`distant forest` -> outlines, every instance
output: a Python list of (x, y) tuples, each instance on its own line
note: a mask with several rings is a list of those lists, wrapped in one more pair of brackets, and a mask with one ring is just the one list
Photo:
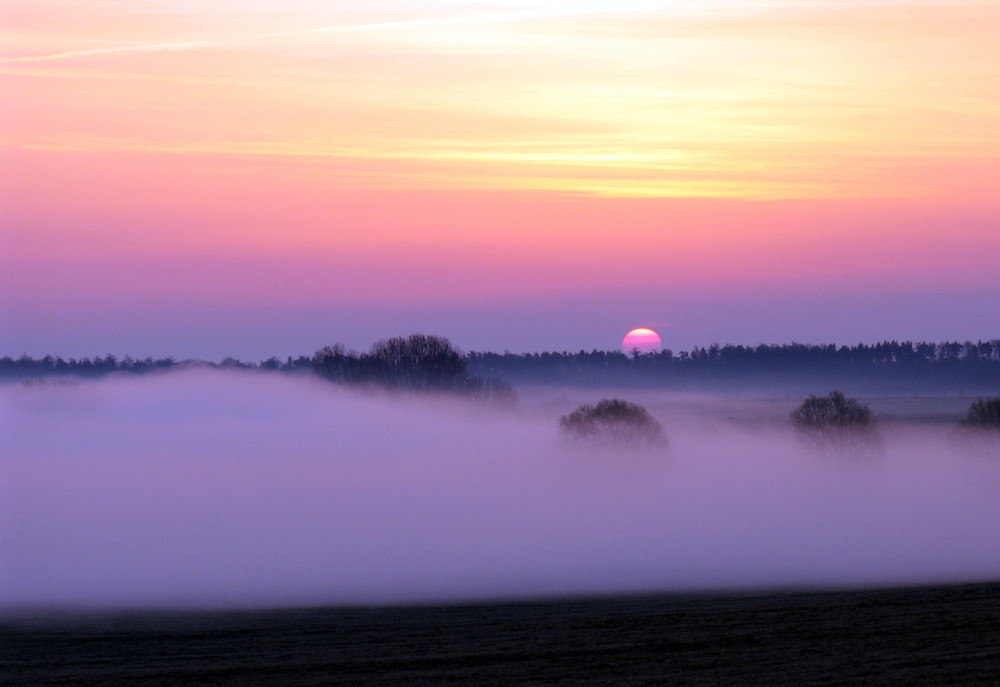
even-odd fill
[(99, 377), (116, 372), (143, 373), (173, 369), (197, 367), (271, 370), (286, 372), (312, 369), (312, 358), (306, 355), (282, 361), (275, 357), (262, 362), (246, 362), (233, 358), (226, 358), (220, 362), (197, 360), (177, 360), (172, 357), (157, 359), (150, 358), (138, 359), (127, 356), (122, 359), (110, 354), (104, 357), (66, 359), (49, 355), (37, 359), (24, 355), (15, 359), (8, 356), (0, 358), (0, 378), (28, 378), (65, 375), (84, 377)]
[(601, 387), (670, 388), (706, 388), (714, 390), (749, 390), (776, 387), (801, 390), (843, 387), (855, 393), (995, 393), (1000, 390), (1000, 339), (983, 342), (943, 343), (886, 342), (872, 345), (847, 346), (792, 344), (748, 346), (736, 345), (701, 347), (678, 353), (666, 350), (656, 353), (627, 355), (620, 352), (592, 352), (523, 354), (469, 353), (469, 369), (472, 374), (497, 377), (513, 385), (538, 384), (560, 384)]
[[(559, 385), (604, 387), (753, 390), (776, 386), (798, 389), (844, 387), (856, 393), (872, 392), (895, 393), (997, 393), (1000, 389), (1000, 338), (991, 341), (934, 343), (891, 342), (852, 346), (790, 344), (779, 345), (698, 347), (690, 351), (625, 355), (617, 351), (514, 353), (472, 352), (466, 354), (467, 372), (480, 378), (497, 378), (513, 385)], [(230, 357), (219, 362), (106, 356), (80, 359), (48, 356), (38, 359), (24, 355), (18, 358), (0, 357), (0, 379), (19, 380), (62, 375), (98, 377), (113, 373), (146, 373), (177, 368), (202, 367), (288, 372), (309, 372), (318, 364), (316, 355), (248, 363)]]

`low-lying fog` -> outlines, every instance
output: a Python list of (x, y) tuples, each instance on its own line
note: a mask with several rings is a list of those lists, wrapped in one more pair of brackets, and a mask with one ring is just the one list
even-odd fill
[(248, 606), (453, 600), (534, 595), (721, 588), (848, 586), (1000, 579), (1000, 461), (962, 455), (948, 440), (948, 423), (884, 424), (885, 456), (876, 460), (840, 460), (812, 453), (797, 441), (785, 420), (799, 399), (758, 402), (629, 394), (661, 421), (671, 443), (667, 453), (602, 453), (565, 447), (557, 435), (557, 416), (608, 394), (577, 389), (530, 391), (515, 411), (490, 410), (461, 400), (359, 393), (309, 378), (227, 371), (189, 371), (58, 385), (0, 386), (0, 605), (145, 606)]

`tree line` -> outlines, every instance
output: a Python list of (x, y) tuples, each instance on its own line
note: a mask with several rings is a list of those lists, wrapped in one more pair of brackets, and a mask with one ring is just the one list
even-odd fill
[(17, 358), (8, 356), (0, 357), (0, 378), (30, 378), (67, 375), (82, 377), (99, 377), (118, 372), (131, 373), (145, 373), (190, 367), (273, 370), (287, 372), (311, 369), (312, 358), (308, 356), (290, 357), (283, 361), (275, 357), (261, 362), (247, 362), (228, 357), (218, 362), (199, 360), (178, 360), (172, 357), (154, 359), (150, 357), (140, 359), (127, 356), (120, 358), (110, 354), (103, 357), (65, 358), (49, 355), (36, 359), (25, 354)]
[(1000, 338), (991, 341), (930, 343), (896, 342), (851, 346), (791, 344), (749, 346), (733, 345), (702, 347), (676, 353), (668, 349), (655, 353), (627, 355), (617, 351), (514, 353), (473, 352), (469, 354), (469, 368), (475, 374), (495, 376), (515, 384), (563, 384), (595, 387), (608, 386), (659, 387), (710, 386), (722, 388), (750, 388), (789, 383), (805, 387), (846, 383), (860, 391), (875, 390), (915, 391), (947, 389), (975, 391), (1000, 389)]
[[(476, 384), (468, 379), (501, 380), (508, 384), (561, 384), (583, 386), (671, 387), (704, 386), (733, 389), (789, 384), (813, 387), (847, 385), (858, 391), (983, 391), (994, 393), (1000, 388), (1000, 338), (991, 341), (930, 343), (896, 342), (851, 346), (788, 344), (750, 346), (734, 345), (699, 347), (678, 353), (667, 350), (655, 353), (627, 355), (618, 351), (520, 353), (473, 352), (442, 358), (435, 375), (451, 376), (451, 384)], [(288, 372), (317, 371), (328, 378), (357, 383), (378, 382), (394, 387), (420, 383), (401, 373), (399, 338), (398, 342), (380, 350), (361, 353), (346, 350), (341, 345), (326, 347), (313, 356), (246, 362), (230, 357), (219, 362), (106, 356), (80, 359), (48, 356), (38, 359), (27, 356), (0, 358), (0, 378), (28, 378), (54, 375), (101, 376), (114, 372), (142, 373), (185, 366), (197, 366)], [(463, 365), (464, 377), (455, 371)]]

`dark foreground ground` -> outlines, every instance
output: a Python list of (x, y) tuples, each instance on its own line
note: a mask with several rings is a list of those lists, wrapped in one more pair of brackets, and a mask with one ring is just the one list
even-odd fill
[(844, 592), (711, 596), (648, 596), (476, 605), (362, 609), (315, 609), (197, 613), (122, 612), (101, 614), (0, 616), (0, 682), (11, 685), (289, 685), (554, 684), (788, 685), (1000, 685), (1000, 584), (975, 585)]

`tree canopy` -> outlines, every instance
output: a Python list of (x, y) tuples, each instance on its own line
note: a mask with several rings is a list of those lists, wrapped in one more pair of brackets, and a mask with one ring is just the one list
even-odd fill
[(860, 428), (869, 427), (873, 421), (872, 413), (868, 407), (859, 403), (856, 399), (848, 399), (841, 391), (833, 391), (826, 397), (809, 396), (791, 415), (792, 420), (796, 427), (807, 429), (840, 428)]
[(394, 337), (376, 342), (366, 354), (346, 351), (342, 344), (324, 347), (313, 356), (312, 363), (313, 370), (329, 380), (340, 383), (377, 385), (389, 389), (414, 392), (451, 392), (479, 399), (506, 403), (515, 400), (515, 393), (509, 385), (499, 379), (475, 377), (468, 373), (466, 356), (444, 337), (415, 334), (406, 337)]
[(559, 419), (560, 430), (568, 439), (608, 447), (639, 448), (661, 446), (667, 443), (660, 424), (642, 406), (619, 399), (603, 399), (595, 405), (581, 405), (571, 413)]
[(860, 403), (855, 399), (847, 398), (842, 392), (834, 390), (826, 396), (809, 396), (790, 416), (793, 426), (804, 436), (814, 441), (824, 449), (832, 449), (845, 452), (865, 452), (876, 447), (877, 439), (874, 433), (874, 417), (869, 407)]
[(991, 397), (993, 398), (982, 399), (972, 403), (967, 414), (960, 422), (961, 426), (969, 429), (996, 430), (1000, 431), (1000, 397)]

